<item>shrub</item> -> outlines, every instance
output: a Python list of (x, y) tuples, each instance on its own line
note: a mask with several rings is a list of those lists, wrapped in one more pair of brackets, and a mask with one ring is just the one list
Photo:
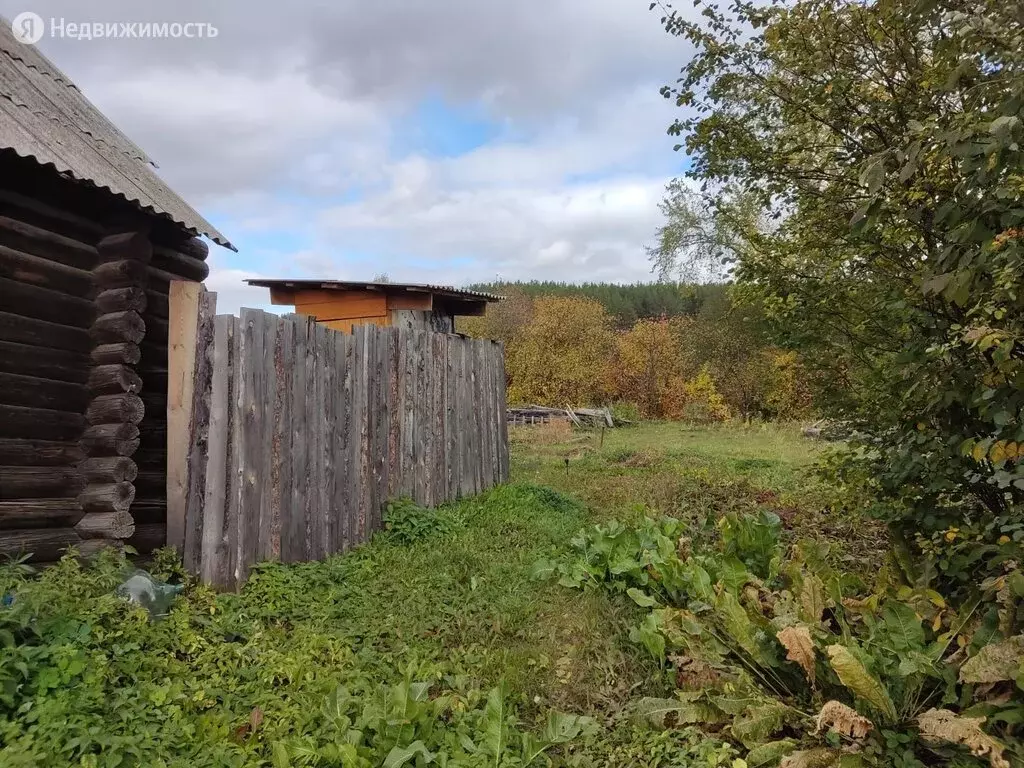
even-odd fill
[(442, 511), (420, 507), (409, 499), (401, 499), (388, 503), (383, 516), (385, 535), (404, 544), (410, 544), (429, 537), (449, 533), (453, 527), (451, 518)]
[(563, 586), (607, 589), (624, 594), (650, 611), (630, 635), (672, 673), (678, 691), (672, 699), (643, 699), (636, 708), (636, 716), (664, 729), (697, 724), (746, 750), (746, 765), (818, 766), (920, 768), (940, 761), (1005, 768), (1024, 756), (1014, 725), (1024, 716), (1024, 611), (1024, 578), (1017, 561), (1004, 561), (1002, 575), (984, 582), (975, 598), (953, 604), (936, 591), (927, 575), (909, 581), (895, 562), (870, 585), (834, 568), (826, 545), (801, 541), (784, 557), (777, 518), (764, 512), (750, 517), (729, 515), (716, 526), (688, 527), (676, 519), (646, 520), (632, 528), (615, 522), (583, 532), (572, 540), (574, 555), (563, 561), (538, 563), (537, 574), (556, 574)]

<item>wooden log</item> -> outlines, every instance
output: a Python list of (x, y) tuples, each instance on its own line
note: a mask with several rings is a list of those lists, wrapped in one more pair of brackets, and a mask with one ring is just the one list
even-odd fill
[(80, 474), (72, 467), (46, 467), (0, 466), (0, 500), (15, 500), (19, 499), (74, 496), (81, 491), (84, 484)]
[(141, 469), (139, 470), (136, 477), (133, 482), (138, 493), (148, 496), (159, 496), (166, 492), (167, 470), (163, 467), (155, 467), (157, 468)]
[(92, 269), (97, 262), (98, 255), (96, 248), (85, 243), (35, 225), (0, 214), (0, 244), (35, 255), (47, 258), (85, 270)]
[(0, 373), (0, 403), (11, 405), (81, 413), (89, 401), (88, 390), (80, 384), (71, 383), (15, 374)]
[(183, 255), (202, 261), (206, 261), (209, 253), (209, 247), (206, 242), (197, 237), (192, 237), (174, 246), (174, 250)]
[(141, 314), (147, 309), (147, 293), (140, 287), (124, 287), (101, 291), (95, 300), (95, 310), (103, 314), (127, 311), (133, 311)]
[(140, 397), (132, 394), (121, 394), (117, 395), (106, 395), (95, 398), (89, 405), (86, 414), (86, 420), (90, 425), (109, 424), (138, 424), (142, 421), (145, 411), (143, 402)]
[(110, 453), (120, 456), (132, 456), (140, 445), (140, 433), (137, 426), (127, 423), (114, 423), (89, 426), (85, 431), (81, 439), (82, 449), (91, 455), (98, 455)]
[(109, 235), (100, 240), (96, 247), (100, 263), (113, 263), (125, 261), (132, 261), (144, 264), (148, 263), (152, 256), (152, 247), (147, 233), (139, 231), (134, 231)]
[(177, 276), (177, 280), (183, 279), (200, 282), (204, 280), (209, 274), (209, 267), (204, 261), (176, 251), (171, 249), (157, 246), (153, 250), (153, 257), (151, 261), (151, 268), (156, 268)]
[(145, 285), (148, 275), (148, 270), (145, 263), (135, 260), (125, 260), (99, 264), (93, 271), (92, 275), (95, 285), (99, 286), (104, 290), (127, 287), (137, 287)]
[(87, 271), (39, 257), (28, 254), (0, 245), (0, 277), (45, 288), (68, 295), (86, 298), (90, 296), (94, 286), (92, 274)]
[(6, 531), (0, 538), (0, 556), (19, 557), (31, 553), (31, 560), (46, 562), (57, 561), (68, 547), (77, 545), (82, 541), (73, 527), (55, 528), (16, 530)]
[(148, 285), (157, 290), (162, 290), (169, 293), (169, 286), (175, 282), (182, 281), (182, 277), (172, 272), (157, 267), (150, 264), (147, 269), (147, 275)]
[(0, 277), (0, 294), (3, 298), (3, 309), (13, 314), (74, 327), (88, 328), (96, 313), (95, 306), (88, 299), (15, 280)]
[(98, 512), (85, 513), (75, 526), (75, 530), (82, 539), (127, 539), (134, 533), (135, 525), (132, 515), (126, 511)]
[(142, 554), (147, 554), (156, 549), (166, 546), (166, 525), (162, 523), (154, 524), (137, 524), (133, 535), (128, 539), (127, 544)]
[(88, 389), (92, 394), (97, 395), (127, 393), (138, 393), (142, 388), (142, 379), (135, 371), (123, 364), (108, 364), (95, 367), (90, 373), (88, 383)]
[(88, 367), (88, 355), (63, 350), (45, 349), (31, 345), (0, 341), (0, 371), (10, 373), (82, 384), (86, 382)]
[(166, 425), (152, 422), (148, 422), (142, 425), (144, 430), (140, 438), (139, 448), (149, 451), (158, 451), (162, 452), (166, 462), (167, 442)]
[(115, 364), (134, 365), (138, 364), (141, 358), (141, 351), (138, 344), (127, 342), (121, 342), (97, 345), (91, 352), (90, 359), (94, 365), (108, 365)]
[(87, 459), (78, 465), (78, 471), (87, 482), (103, 484), (125, 482), (133, 482), (139, 474), (137, 465), (132, 459), (122, 456), (105, 456)]
[(135, 489), (131, 482), (123, 482), (104, 485), (88, 485), (77, 498), (85, 513), (104, 512), (128, 512), (135, 495)]
[[(58, 199), (50, 195), (44, 197), (38, 194), (31, 196), (23, 194), (24, 186), (16, 181), (18, 191), (6, 188), (0, 188), (0, 212), (9, 217), (32, 224), (47, 231), (58, 232), (84, 243), (95, 243), (104, 233), (103, 225), (92, 218), (76, 214), (69, 211), (41, 201), (43, 199), (50, 201)], [(59, 180), (54, 177), (54, 182), (64, 182)]]
[(13, 466), (74, 466), (85, 456), (78, 442), (23, 439), (0, 439), (0, 465)]
[(123, 311), (106, 314), (96, 318), (88, 333), (97, 344), (107, 344), (127, 342), (135, 344), (139, 344), (146, 335), (146, 325), (142, 317), (136, 311)]
[(70, 498), (50, 498), (22, 499), (10, 501), (0, 501), (0, 530), (57, 527), (73, 527), (85, 513), (75, 498)]
[(146, 319), (156, 318), (165, 319), (169, 318), (169, 301), (167, 292), (157, 290), (149, 286), (145, 292), (146, 298)]
[(124, 547), (124, 541), (116, 539), (96, 538), (82, 540), (76, 547), (81, 558), (90, 558), (106, 550), (123, 551)]
[(149, 498), (141, 497), (137, 491), (136, 497), (131, 506), (130, 511), (134, 519), (137, 526), (154, 523), (165, 524), (166, 518), (166, 502), (162, 495), (158, 498)]
[(0, 340), (50, 349), (56, 349), (79, 353), (88, 353), (93, 346), (88, 330), (26, 317), (8, 312), (0, 312)]
[(170, 329), (169, 320), (157, 317), (150, 317), (146, 319), (147, 327), (147, 335), (152, 337), (158, 342), (161, 340), (168, 340), (170, 336)]
[(20, 438), (42, 440), (73, 440), (79, 438), (86, 423), (80, 414), (62, 411), (16, 406), (0, 405), (0, 438)]

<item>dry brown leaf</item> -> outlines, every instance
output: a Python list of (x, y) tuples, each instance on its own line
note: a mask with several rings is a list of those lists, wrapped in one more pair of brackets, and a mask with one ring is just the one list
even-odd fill
[(825, 728), (855, 739), (863, 739), (874, 727), (872, 721), (862, 716), (854, 709), (838, 701), (833, 700), (826, 703), (817, 716), (815, 733), (821, 732)]
[(264, 720), (264, 714), (262, 709), (257, 706), (250, 712), (249, 724), (252, 731), (257, 730)]
[(704, 661), (681, 655), (670, 656), (676, 670), (676, 684), (679, 689), (694, 691), (702, 691), (708, 688), (717, 688), (721, 683), (721, 675), (713, 668)]
[(997, 740), (982, 731), (981, 726), (985, 720), (984, 716), (974, 718), (960, 716), (951, 711), (942, 709), (931, 709), (919, 716), (918, 724), (922, 737), (928, 740), (943, 741), (968, 747), (976, 757), (987, 757), (992, 768), (1010, 768), (1010, 763), (1004, 756), (1005, 747)]
[(777, 633), (776, 637), (787, 651), (787, 659), (796, 663), (803, 669), (812, 685), (815, 683), (815, 653), (812, 639), (808, 628), (803, 626), (792, 626), (785, 628)]

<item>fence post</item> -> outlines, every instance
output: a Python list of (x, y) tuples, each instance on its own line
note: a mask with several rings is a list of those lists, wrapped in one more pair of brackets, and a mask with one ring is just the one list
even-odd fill
[(176, 548), (179, 553), (183, 553), (188, 482), (188, 463), (196, 356), (196, 345), (200, 298), (203, 287), (200, 283), (173, 280), (170, 284), (169, 299), (167, 432), (167, 544)]

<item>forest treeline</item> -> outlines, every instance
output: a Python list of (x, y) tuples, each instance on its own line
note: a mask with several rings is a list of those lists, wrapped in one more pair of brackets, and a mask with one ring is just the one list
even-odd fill
[(530, 281), (516, 282), (500, 281), (492, 283), (473, 285), (469, 289), (493, 293), (504, 296), (515, 293), (532, 298), (563, 297), (593, 299), (602, 305), (608, 314), (614, 327), (620, 330), (630, 329), (638, 320), (652, 320), (666, 317), (689, 316), (697, 314), (705, 303), (725, 300), (727, 285), (720, 283), (698, 284), (677, 283), (669, 281), (625, 284), (587, 282), (579, 284), (551, 281)]
[(769, 344), (758, 307), (733, 304), (726, 284), (699, 285), (668, 283), (621, 285), (530, 282), (476, 286), (505, 296), (505, 301), (491, 305), (485, 317), (460, 319), (459, 331), (475, 336), (498, 339), (505, 342), (510, 401), (559, 407), (610, 404), (638, 417), (718, 422), (732, 417), (797, 418), (809, 413), (811, 402), (802, 367), (795, 353)]

